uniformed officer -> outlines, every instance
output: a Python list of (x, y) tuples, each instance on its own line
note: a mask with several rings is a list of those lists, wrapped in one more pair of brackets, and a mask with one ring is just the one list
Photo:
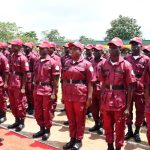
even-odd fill
[(78, 150), (82, 146), (82, 142), (85, 126), (85, 117), (86, 109), (90, 106), (92, 98), (92, 90), (93, 92), (92, 83), (94, 74), (94, 70), (91, 63), (84, 59), (81, 55), (82, 51), (83, 51), (84, 47), (80, 42), (76, 42), (72, 43), (69, 43), (70, 50), (72, 59), (66, 62), (63, 69), (63, 73), (62, 77), (63, 81), (63, 92), (62, 94), (66, 110), (67, 116), (69, 123), (70, 141), (62, 147), (65, 149)]
[(90, 63), (93, 59), (93, 47), (95, 47), (91, 44), (89, 44), (85, 46), (85, 59), (89, 61)]
[(9, 67), (8, 59), (4, 56), (2, 52), (4, 44), (5, 43), (0, 42), (0, 124), (6, 121), (6, 115), (7, 105), (6, 100), (7, 98), (5, 94), (5, 88), (7, 88), (8, 77)]
[(26, 114), (26, 101), (25, 92), (26, 76), (26, 72), (29, 71), (29, 66), (27, 58), (21, 53), (21, 49), (23, 45), (23, 43), (21, 39), (16, 39), (11, 42), (13, 53), (10, 60), (10, 71), (8, 83), (8, 93), (10, 104), (11, 111), (15, 118), (15, 123), (11, 125), (8, 126), (9, 129), (17, 128), (15, 130), (18, 132), (22, 130), (24, 127), (24, 122)]
[(56, 94), (57, 90), (59, 76), (60, 72), (60, 68), (54, 60), (48, 55), (49, 51), (50, 45), (48, 42), (44, 42), (39, 45), (40, 55), (40, 59), (35, 63), (34, 68), (34, 81), (35, 85), (33, 94), (34, 96), (34, 102), (35, 114), (35, 118), (37, 122), (40, 127), (40, 131), (34, 134), (33, 133), (33, 138), (35, 138), (42, 137), (42, 141), (43, 139), (44, 141), (48, 139), (50, 135), (50, 129), (52, 125), (52, 99), (55, 99)]
[[(90, 107), (90, 109), (92, 113), (93, 118), (95, 122), (95, 125), (91, 128), (89, 128), (89, 131), (91, 132), (98, 131), (96, 132), (100, 135), (103, 134), (102, 127), (103, 124), (102, 113), (100, 113), (100, 107), (101, 99), (100, 101), (101, 91), (101, 83), (102, 82), (98, 81), (98, 77), (96, 77), (96, 80), (93, 85), (93, 89), (92, 104)], [(100, 44), (98, 44), (93, 47), (93, 52), (94, 58), (91, 62), (93, 66), (95, 74), (97, 71), (97, 65), (103, 62), (104, 60), (105, 62), (105, 58), (102, 57), (103, 49), (104, 47)]]
[(147, 124), (147, 137), (149, 145), (150, 145), (150, 59), (149, 61), (142, 77), (142, 81), (143, 81), (144, 85), (145, 89), (144, 87), (145, 91), (145, 113)]
[(27, 100), (28, 106), (27, 110), (28, 114), (33, 115), (34, 107), (33, 92), (33, 87), (34, 89), (33, 82), (33, 68), (35, 61), (36, 63), (37, 58), (36, 54), (32, 52), (33, 47), (33, 43), (29, 42), (30, 43), (25, 43), (24, 46), (24, 52), (26, 57), (27, 57), (29, 65), (29, 71), (27, 73), (27, 80), (25, 88), (26, 91), (25, 92)]
[[(104, 127), (106, 137), (106, 141), (108, 144), (108, 150), (114, 150), (113, 142), (114, 142), (114, 132), (115, 134), (115, 145), (116, 149), (115, 150), (120, 150), (123, 145), (124, 141), (125, 120), (125, 114), (128, 114), (133, 90), (132, 85), (135, 81), (134, 75), (132, 74), (133, 70), (131, 64), (122, 58), (120, 54), (121, 48), (123, 44), (122, 40), (116, 37), (115, 37), (108, 43), (109, 47), (110, 58), (105, 61), (100, 65), (99, 66), (98, 72), (99, 80), (102, 81), (102, 85), (101, 104), (101, 109), (103, 113), (103, 117), (104, 123), (103, 127)], [(127, 96), (126, 95), (127, 92)], [(127, 101), (126, 98), (127, 97)]]
[(143, 50), (144, 54), (150, 58), (150, 45), (146, 45), (148, 46), (143, 46)]
[[(49, 50), (49, 54), (52, 59), (56, 61), (59, 66), (59, 67), (61, 71), (62, 66), (61, 68), (61, 58), (57, 55), (54, 53), (56, 49), (56, 43), (52, 42), (49, 42), (50, 46)], [(52, 104), (53, 102), (52, 107), (53, 117), (56, 109), (57, 104), (57, 100), (58, 88), (57, 89), (55, 99), (52, 100)]]
[[(141, 142), (140, 133), (139, 135), (140, 128), (143, 123), (144, 119), (144, 89), (142, 81), (141, 83), (141, 78), (144, 71), (145, 67), (147, 64), (149, 58), (141, 53), (142, 47), (142, 40), (140, 37), (136, 37), (130, 40), (130, 41), (132, 52), (132, 53), (127, 55), (125, 58), (125, 59), (131, 63), (133, 68), (136, 79), (135, 89), (134, 90), (132, 102), (130, 106), (130, 110), (129, 115), (127, 119), (128, 132), (127, 133), (125, 136), (126, 141), (132, 137), (134, 137), (134, 140), (137, 142)], [(136, 114), (136, 119), (135, 124), (136, 128), (134, 134), (132, 129), (133, 119), (133, 105), (135, 102)]]

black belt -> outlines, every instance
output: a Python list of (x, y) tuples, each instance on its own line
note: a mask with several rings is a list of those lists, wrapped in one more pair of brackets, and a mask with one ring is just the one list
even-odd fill
[(46, 86), (50, 86), (53, 85), (49, 82), (36, 82), (36, 85)]
[(64, 82), (71, 84), (86, 84), (86, 81), (84, 80), (64, 80)]
[(15, 71), (11, 71), (11, 74), (22, 76), (23, 76), (23, 73)]
[(143, 76), (139, 74), (135, 74), (136, 79), (137, 78), (141, 78)]
[(124, 85), (106, 85), (104, 86), (106, 89), (115, 90), (124, 90), (124, 88), (125, 90)]

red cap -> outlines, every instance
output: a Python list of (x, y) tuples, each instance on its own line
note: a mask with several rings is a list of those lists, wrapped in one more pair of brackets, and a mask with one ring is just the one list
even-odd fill
[(69, 48), (69, 43), (65, 43), (64, 47)]
[(25, 43), (24, 46), (26, 46), (32, 49), (33, 47), (34, 46), (32, 42), (27, 42), (29, 43)]
[(50, 46), (50, 48), (56, 48), (56, 46), (57, 46), (55, 42), (49, 42)]
[(39, 46), (41, 48), (50, 48), (50, 46), (49, 42), (44, 42), (46, 41), (42, 42)]
[(6, 43), (0, 42), (0, 48), (7, 48), (8, 45)]
[(103, 50), (104, 46), (103, 48), (103, 45), (99, 44), (97, 44), (94, 46), (94, 50), (95, 49), (100, 51)]
[(147, 46), (143, 46), (143, 51), (146, 50), (150, 52), (150, 45), (145, 45)]
[(15, 45), (22, 46), (23, 45), (23, 41), (20, 39), (15, 39), (11, 41), (10, 44)]
[(132, 42), (136, 42), (140, 44), (142, 44), (142, 38), (140, 37), (133, 37), (135, 38), (131, 39), (129, 43), (131, 44)]
[(75, 41), (77, 42), (71, 43), (69, 43), (69, 47), (75, 46), (76, 47), (81, 48), (79, 49), (84, 50), (84, 45), (79, 42)]
[(122, 47), (123, 45), (123, 43), (121, 39), (117, 37), (113, 38), (108, 44), (109, 46), (109, 44), (113, 44), (119, 47)]
[(94, 48), (95, 47), (91, 44), (89, 44), (85, 46), (86, 47), (84, 48), (89, 50)]

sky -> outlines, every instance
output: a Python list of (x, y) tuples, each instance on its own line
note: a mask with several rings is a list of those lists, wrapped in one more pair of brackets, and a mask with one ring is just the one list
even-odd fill
[(106, 35), (106, 30), (110, 28), (110, 22), (115, 19), (120, 15), (127, 16), (136, 19), (139, 26), (141, 26), (141, 30), (143, 34), (144, 39), (150, 39), (150, 0), (0, 0), (1, 7), (0, 10), (0, 21), (11, 22), (15, 22), (18, 26), (22, 28), (23, 31), (31, 31), (33, 30), (37, 32), (39, 38), (41, 38), (41, 31), (49, 30), (54, 29), (58, 29), (61, 36), (65, 36), (68, 39), (78, 39), (82, 35), (92, 38), (96, 40), (103, 40)]

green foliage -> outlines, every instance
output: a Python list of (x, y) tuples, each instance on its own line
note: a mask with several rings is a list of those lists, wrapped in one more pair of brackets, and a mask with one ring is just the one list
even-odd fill
[(134, 37), (139, 36), (143, 35), (142, 34), (141, 30), (140, 32), (141, 27), (138, 24), (137, 26), (137, 22), (136, 19), (131, 18), (120, 15), (118, 18), (112, 21), (111, 22), (111, 28), (106, 31), (106, 35), (107, 35), (105, 39), (105, 40), (109, 40), (115, 37), (118, 37), (122, 39), (123, 40), (129, 40)]
[(91, 38), (85, 37), (87, 36), (82, 35), (81, 37), (80, 35), (79, 41), (84, 44), (89, 44), (93, 42), (94, 40)]
[(0, 22), (0, 41), (7, 42), (12, 40), (18, 32), (20, 28), (20, 27), (17, 26), (16, 23), (4, 22)]
[(61, 42), (65, 42), (65, 37), (64, 36), (60, 36), (60, 35), (57, 29), (53, 29), (50, 31), (46, 30), (48, 31), (42, 31), (42, 33), (45, 39), (47, 39), (52, 42), (59, 42), (57, 43)]
[(37, 35), (35, 31), (30, 31), (28, 32), (21, 32), (17, 34), (17, 38), (19, 38), (23, 40), (23, 42), (37, 42), (38, 40)]

